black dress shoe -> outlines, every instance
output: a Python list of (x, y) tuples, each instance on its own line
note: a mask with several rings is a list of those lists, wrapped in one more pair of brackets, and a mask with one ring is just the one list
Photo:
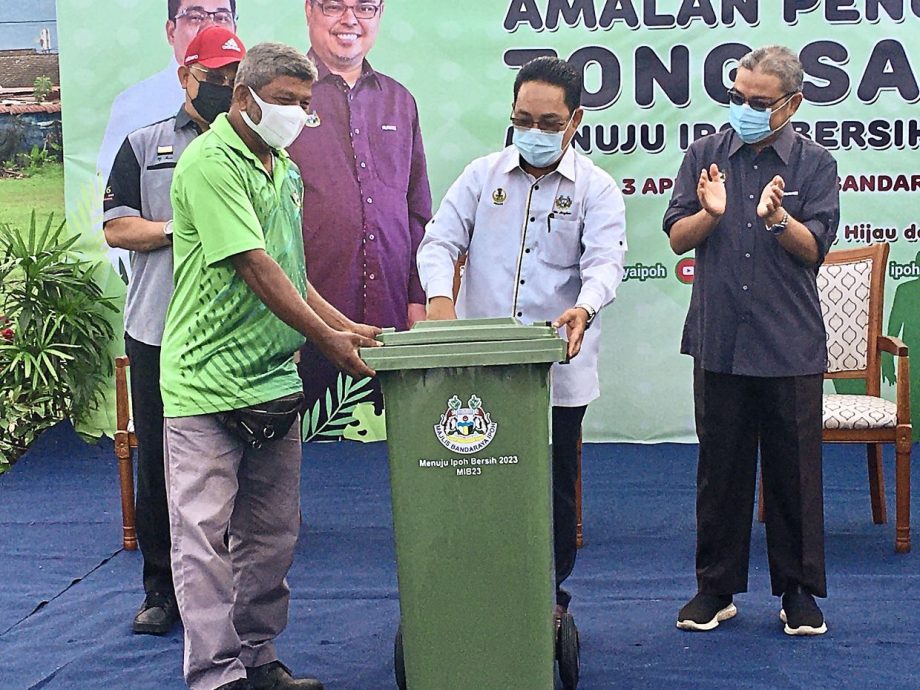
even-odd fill
[(178, 608), (173, 594), (154, 592), (148, 594), (133, 621), (133, 633), (140, 634), (166, 635), (179, 620)]
[(275, 661), (256, 667), (247, 667), (247, 677), (254, 690), (324, 690), (324, 686), (319, 680), (306, 678), (302, 679), (293, 678), (289, 669), (279, 661)]

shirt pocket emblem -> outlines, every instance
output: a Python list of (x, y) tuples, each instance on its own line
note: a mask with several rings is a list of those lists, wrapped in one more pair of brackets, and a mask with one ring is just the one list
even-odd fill
[(492, 198), (493, 204), (499, 206), (504, 204), (507, 199), (507, 195), (503, 188), (499, 187), (494, 190), (492, 194)]
[(559, 195), (554, 202), (553, 212), (562, 215), (568, 215), (571, 213), (571, 209), (573, 202), (571, 197), (567, 195)]

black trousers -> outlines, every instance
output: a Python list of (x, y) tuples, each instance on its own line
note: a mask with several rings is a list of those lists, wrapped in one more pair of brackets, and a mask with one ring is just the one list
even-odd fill
[(768, 378), (716, 373), (694, 367), (694, 392), (697, 432), (700, 441), (697, 486), (697, 537), (696, 568), (699, 591), (708, 594), (731, 594), (747, 591), (751, 531), (759, 447), (762, 466), (767, 547), (773, 595), (780, 595), (791, 585), (797, 583), (817, 597), (826, 597), (823, 516), (822, 456), (822, 375)]
[(553, 475), (553, 517), (555, 572), (557, 589), (556, 595), (557, 603), (567, 606), (571, 598), (570, 594), (561, 588), (561, 584), (571, 573), (574, 567), (577, 551), (576, 541), (577, 537), (576, 494), (577, 470), (577, 447), (586, 406), (574, 407), (565, 407), (553, 406), (552, 411)]
[(160, 348), (137, 341), (125, 334), (126, 352), (130, 360), (130, 375), (133, 423), (138, 443), (137, 456), (136, 527), (139, 546), (143, 557), (143, 579), (145, 592), (174, 593), (170, 563), (170, 536), (164, 472), (164, 435), (163, 406), (160, 390)]

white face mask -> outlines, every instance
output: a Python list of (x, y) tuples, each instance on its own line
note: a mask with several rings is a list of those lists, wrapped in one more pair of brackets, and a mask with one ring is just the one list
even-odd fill
[(248, 126), (254, 132), (270, 147), (278, 149), (286, 148), (295, 141), (308, 121), (308, 116), (299, 105), (282, 105), (267, 103), (260, 98), (252, 88), (247, 87), (263, 113), (259, 124), (254, 123), (246, 111), (241, 111), (241, 117)]

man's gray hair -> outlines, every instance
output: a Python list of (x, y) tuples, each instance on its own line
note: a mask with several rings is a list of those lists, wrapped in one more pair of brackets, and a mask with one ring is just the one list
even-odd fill
[(279, 77), (286, 76), (310, 82), (317, 80), (317, 71), (313, 62), (305, 54), (286, 44), (262, 42), (249, 48), (238, 69), (235, 81), (235, 86), (244, 85), (258, 91)]
[(751, 71), (758, 67), (761, 72), (775, 76), (780, 80), (784, 93), (802, 91), (804, 74), (802, 65), (797, 55), (790, 49), (784, 46), (776, 45), (770, 45), (753, 50), (740, 59), (740, 66)]

